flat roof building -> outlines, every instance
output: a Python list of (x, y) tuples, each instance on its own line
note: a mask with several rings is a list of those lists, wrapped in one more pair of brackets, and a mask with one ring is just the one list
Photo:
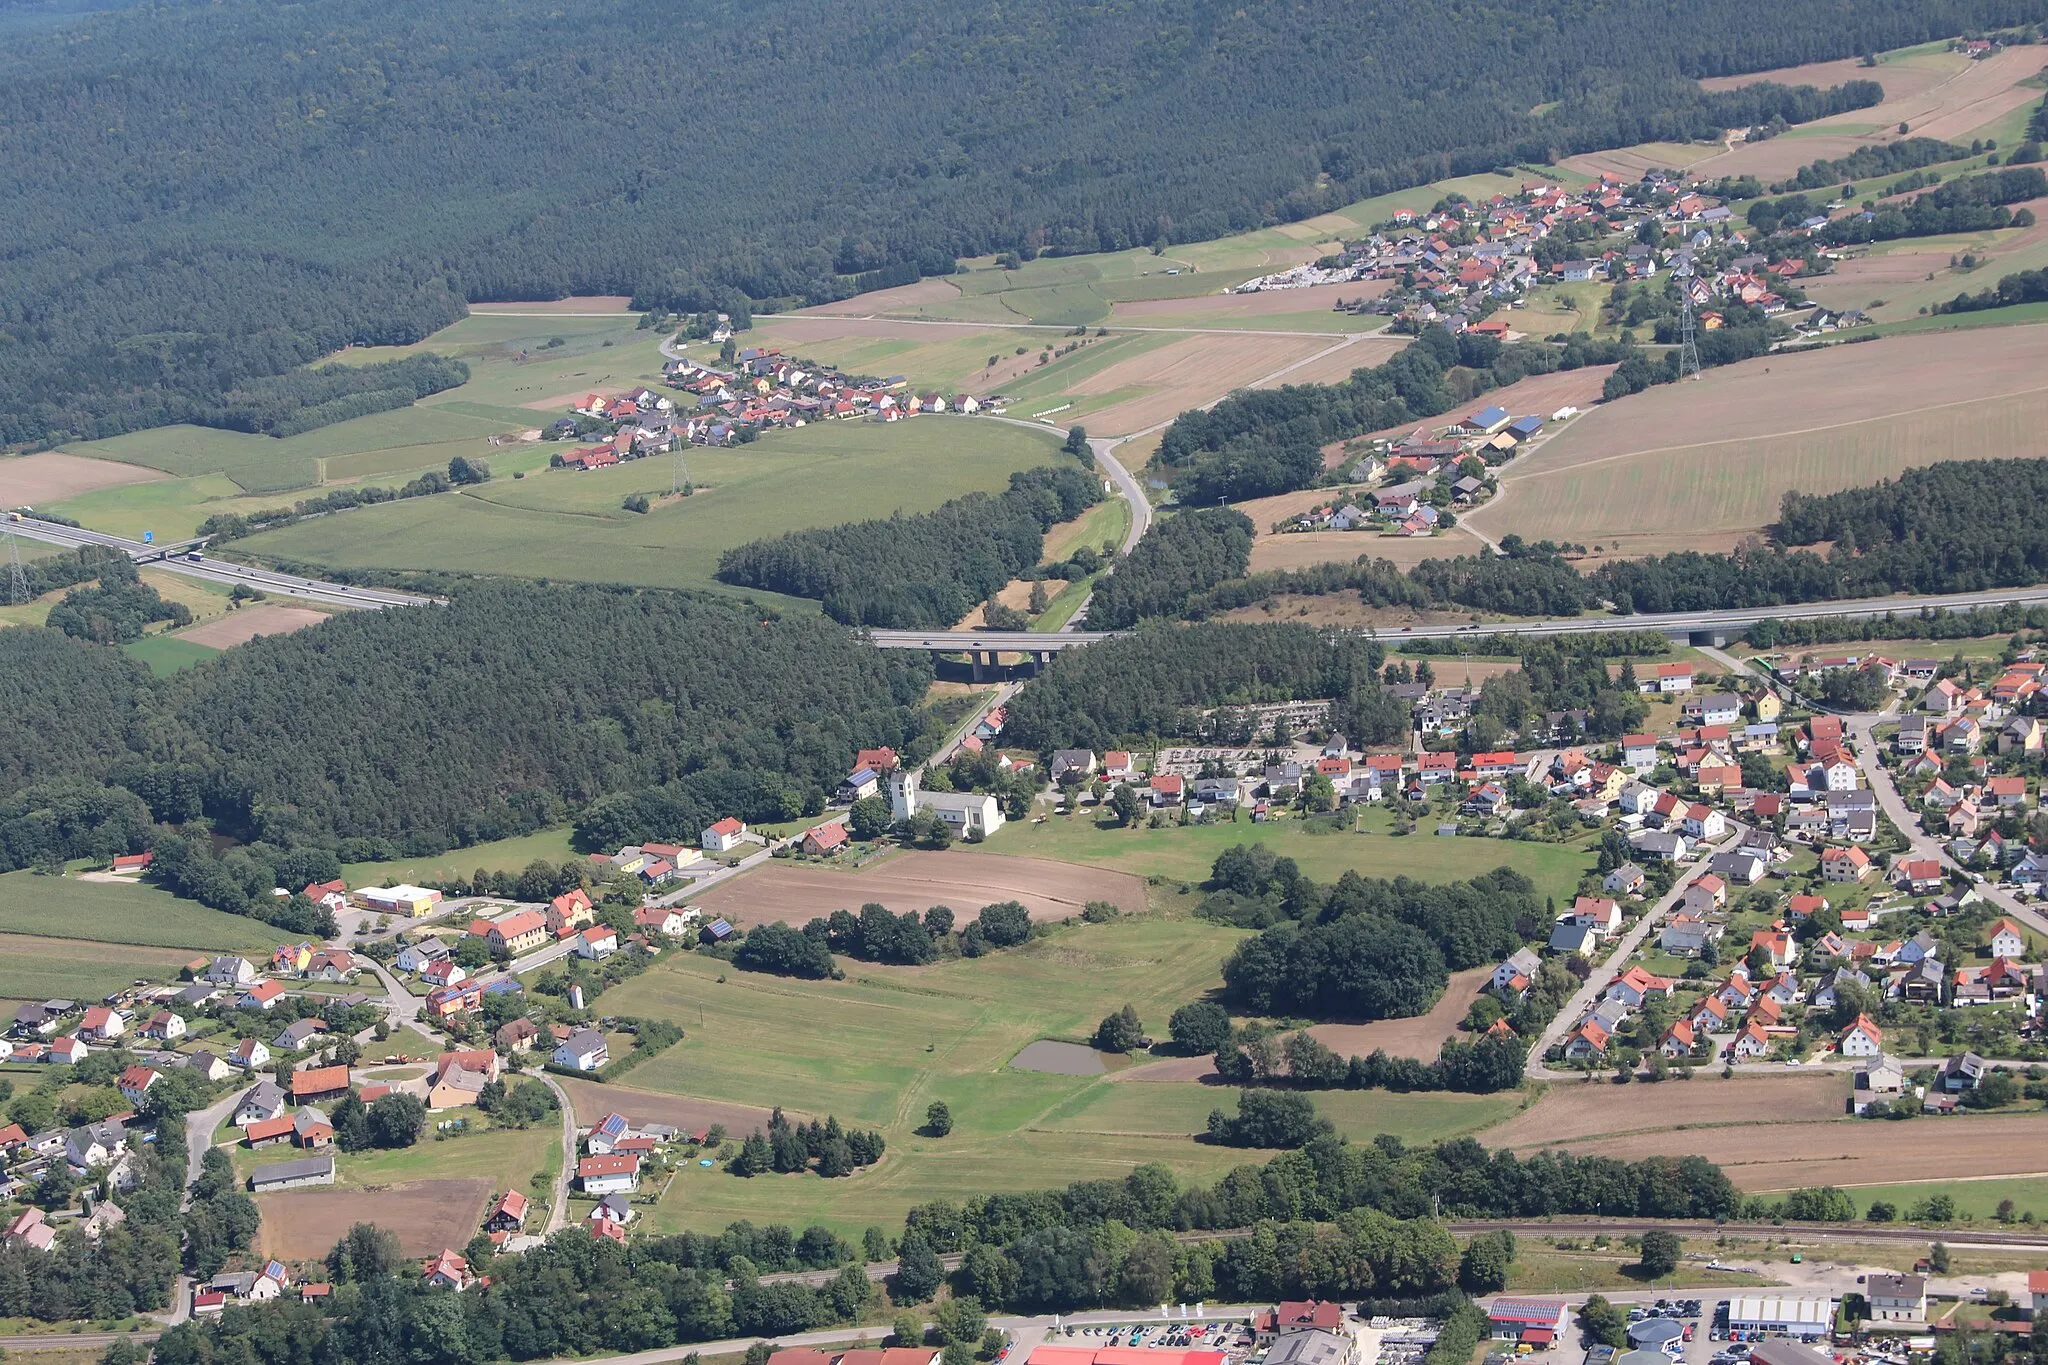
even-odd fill
[(1808, 1340), (1826, 1336), (1832, 1329), (1837, 1300), (1830, 1297), (1754, 1296), (1738, 1295), (1730, 1299), (1727, 1324), (1733, 1331), (1773, 1333)]

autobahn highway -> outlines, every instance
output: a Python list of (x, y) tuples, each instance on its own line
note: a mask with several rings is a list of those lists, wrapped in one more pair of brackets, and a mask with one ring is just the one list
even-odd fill
[(355, 587), (295, 576), (216, 559), (195, 560), (165, 553), (161, 547), (85, 529), (69, 527), (25, 517), (5, 522), (5, 530), (27, 538), (68, 547), (99, 545), (117, 549), (160, 570), (218, 583), (246, 585), (275, 597), (328, 605), (371, 609), (436, 604), (435, 598), (380, 589)]
[[(2048, 585), (1947, 595), (1844, 600), (1779, 606), (1625, 616), (1592, 615), (1568, 618), (1462, 624), (1428, 624), (1374, 633), (1388, 643), (1417, 639), (1451, 639), (1464, 634), (1554, 636), (1618, 630), (1657, 632), (1679, 639), (1711, 634), (1731, 637), (1762, 620), (1861, 619), (1890, 615), (1916, 616), (1925, 611), (1948, 613), (2018, 604), (2048, 603)], [(878, 647), (964, 653), (982, 651), (1028, 653), (1055, 652), (1109, 638), (1115, 632), (1030, 632), (873, 630), (870, 637)]]
[[(2048, 604), (2048, 584), (2037, 586), (1934, 596), (1909, 596), (1688, 612), (1449, 624), (1423, 624), (1375, 633), (1383, 640), (1452, 639), (1465, 634), (1556, 636), (1618, 630), (1657, 632), (1681, 640), (1717, 645), (1762, 620), (1852, 619), (1954, 612), (2016, 604)], [(218, 559), (195, 560), (167, 554), (147, 562), (166, 571), (224, 584), (245, 584), (278, 597), (335, 606), (366, 608), (431, 605), (440, 599), (388, 590), (350, 586), (285, 574)], [(1111, 632), (949, 631), (873, 630), (869, 634), (876, 647), (952, 653), (978, 652), (1048, 654), (1110, 638)], [(162, 548), (95, 531), (24, 518), (5, 522), (5, 529), (28, 538), (71, 547), (93, 544), (119, 549), (140, 560), (163, 553)]]

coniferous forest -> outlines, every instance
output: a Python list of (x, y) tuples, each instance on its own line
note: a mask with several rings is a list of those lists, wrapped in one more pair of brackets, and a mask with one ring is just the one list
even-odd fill
[[(559, 824), (603, 796), (665, 789), (675, 823), (645, 837), (693, 837), (705, 812), (775, 820), (820, 808), (858, 747), (885, 744), (922, 757), (934, 741), (920, 703), (932, 672), (923, 656), (873, 650), (833, 623), (813, 616), (777, 619), (744, 605), (662, 594), (505, 584), (470, 586), (447, 608), (350, 613), (296, 634), (263, 638), (161, 681), (125, 654), (44, 629), (0, 630), (0, 799), (56, 783), (104, 784), (138, 794), (166, 825), (198, 820), (278, 847), (334, 848), (349, 858), (428, 852)], [(128, 806), (71, 799), (86, 815), (56, 827), (0, 824), (8, 865), (85, 855), (95, 829), (132, 830)]]
[[(930, 0), (657, 6), (646, 0), (456, 0), (428, 6), (354, 0), (307, 6), (227, 0), (207, 5), (145, 4), (14, 31), (0, 67), (0, 444), (113, 433), (271, 401), (260, 380), (287, 373), (348, 342), (412, 342), (462, 315), (466, 301), (630, 292), (645, 306), (747, 308), (844, 296), (869, 283), (949, 270), (956, 257), (1006, 250), (1076, 252), (1205, 239), (1433, 179), (1636, 142), (1716, 136), (1730, 126), (1807, 119), (1876, 102), (1873, 82), (1821, 91), (1762, 85), (1710, 95), (1690, 79), (1844, 56), (2048, 16), (2048, 0), (1785, 0), (1764, 24), (1739, 0), (1648, 8), (1622, 0), (1406, 8), (1361, 21), (1337, 0), (1244, 8), (1233, 0), (1056, 1), (989, 12)], [(372, 410), (378, 398), (337, 394), (346, 411)]]

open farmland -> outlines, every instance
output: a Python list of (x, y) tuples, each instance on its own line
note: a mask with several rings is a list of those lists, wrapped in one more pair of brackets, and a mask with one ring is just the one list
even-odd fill
[[(766, 1129), (772, 1108), (695, 1098), (562, 1076), (555, 1079), (570, 1097), (578, 1125), (589, 1126), (610, 1112), (620, 1112), (636, 1122), (666, 1123), (689, 1133), (699, 1133), (713, 1125), (724, 1125), (728, 1132), (743, 1135), (757, 1127)], [(800, 1104), (784, 1106), (791, 1114), (809, 1114)]]
[(357, 1222), (372, 1222), (397, 1235), (402, 1253), (410, 1257), (432, 1256), (453, 1242), (466, 1242), (479, 1223), (493, 1190), (491, 1179), (423, 1180), (372, 1191), (316, 1187), (263, 1194), (254, 1197), (262, 1217), (256, 1245), (258, 1255), (290, 1261), (318, 1260)]
[(970, 491), (1004, 489), (1011, 472), (1057, 460), (1056, 435), (972, 418), (922, 417), (901, 424), (835, 423), (770, 434), (749, 446), (689, 452), (689, 474), (700, 490), (694, 497), (663, 501), (646, 515), (623, 511), (622, 499), (635, 492), (665, 498), (674, 472), (671, 459), (647, 459), (593, 472), (539, 469), (520, 482), (502, 477), (469, 492), (405, 500), (320, 518), (238, 542), (250, 554), (322, 565), (477, 572), (681, 588), (719, 588), (714, 576), (721, 551), (759, 537), (862, 518), (923, 511)]
[(245, 643), (260, 636), (288, 634), (327, 620), (327, 613), (307, 608), (270, 603), (243, 607), (223, 617), (177, 632), (175, 638), (215, 649), (224, 649)]
[(0, 506), (11, 508), (42, 505), (91, 491), (161, 478), (163, 474), (137, 466), (88, 459), (53, 451), (0, 458)]
[[(1348, 869), (1369, 877), (1407, 876), (1435, 882), (1458, 880), (1504, 865), (1532, 878), (1539, 894), (1568, 898), (1593, 858), (1584, 847), (1489, 839), (1389, 835), (1389, 819), (1378, 811), (1363, 817), (1357, 833), (1310, 834), (1291, 820), (1254, 825), (1243, 812), (1237, 821), (1195, 826), (1130, 829), (1098, 824), (1092, 811), (1071, 816), (1055, 816), (1038, 825), (1008, 824), (985, 844), (960, 848), (1057, 859), (1197, 885), (1206, 880), (1216, 857), (1232, 845), (1262, 843), (1280, 855), (1294, 858), (1304, 874), (1319, 882), (1333, 883)], [(1438, 671), (1449, 678), (1457, 664), (1438, 661)]]
[[(1547, 1086), (1537, 1103), (1487, 1134), (1488, 1144), (1522, 1150), (1547, 1146), (1569, 1147), (1592, 1138), (1655, 1132), (1666, 1134), (1731, 1124), (1740, 1125), (1756, 1138), (1758, 1125), (1770, 1122), (1811, 1122), (1841, 1117), (1850, 1081), (1839, 1073), (1813, 1073), (1798, 1075), (1741, 1075), (1726, 1081), (1699, 1076), (1690, 1082), (1668, 1081), (1648, 1091), (1618, 1089), (1603, 1076), (1588, 1082), (1554, 1082)], [(1646, 1094), (1654, 1095), (1654, 1104), (1635, 1103)]]
[(288, 936), (255, 919), (220, 912), (149, 885), (38, 876), (27, 870), (0, 875), (0, 933), (46, 935), (61, 927), (63, 939), (96, 943), (187, 949), (186, 959), (199, 950), (264, 952)]
[[(1753, 1193), (1825, 1185), (1881, 1185), (1917, 1179), (1936, 1169), (1946, 1178), (2004, 1175), (2048, 1176), (2048, 1114), (2035, 1113), (1878, 1123), (1841, 1118), (1830, 1121), (1768, 1124), (1737, 1123), (1691, 1129), (1678, 1136), (1669, 1129), (1558, 1144), (1580, 1154), (1636, 1159), (1680, 1149), (1720, 1165), (1739, 1188)], [(1690, 1086), (1712, 1092), (1717, 1082), (1697, 1078)], [(1723, 1104), (1723, 1115), (1742, 1112)]]
[(877, 901), (899, 912), (947, 904), (963, 922), (985, 905), (1006, 900), (1023, 902), (1034, 921), (1053, 921), (1077, 915), (1088, 900), (1107, 900), (1134, 914), (1146, 907), (1141, 880), (1131, 875), (1034, 858), (972, 857), (957, 851), (941, 853), (911, 851), (894, 855), (870, 868), (851, 872), (776, 862), (733, 879), (693, 900), (694, 905), (744, 926), (783, 920), (800, 925), (813, 917)]
[[(2048, 267), (2048, 200), (2037, 199), (2022, 206), (2034, 212), (2038, 220), (2033, 227), (2001, 229), (1940, 238), (1910, 238), (1874, 245), (1867, 252), (1839, 262), (1830, 274), (1801, 281), (1801, 285), (1816, 302), (1832, 308), (1861, 308), (1881, 323), (1911, 320), (1937, 303), (1994, 286), (2002, 275)], [(1928, 326), (1971, 327), (2002, 321), (2002, 311), (1958, 314), (1928, 322)], [(1955, 263), (1964, 253), (1977, 257), (1978, 265), (1968, 270)]]
[[(1865, 68), (1854, 58), (1703, 81), (1707, 89), (1726, 89), (1763, 81), (1825, 88), (1853, 80), (1875, 80), (1885, 88), (1882, 103), (1803, 124), (1767, 141), (1718, 148), (1710, 144), (1648, 144), (1566, 158), (1565, 167), (1589, 175), (1607, 172), (1632, 180), (1653, 167), (1673, 167), (1712, 177), (1752, 174), (1767, 182), (1782, 179), (1817, 159), (1841, 157), (1861, 146), (1886, 143), (1907, 135), (1967, 141), (2039, 95), (2020, 83), (2041, 70), (2039, 49), (2016, 47), (1978, 62), (1946, 50), (1943, 43), (1883, 55), (1877, 67)], [(1909, 133), (1898, 132), (1903, 120)]]
[(1326, 353), (1345, 356), (1343, 373), (1389, 354), (1399, 346), (1383, 342), (1332, 343), (1324, 338), (1230, 334), (1182, 336), (1142, 355), (1119, 361), (1072, 385), (1069, 391), (1075, 403), (1073, 420), (1085, 421), (1092, 432), (1107, 435), (1127, 434), (1171, 420), (1182, 411), (1212, 402), (1236, 388), (1287, 382), (1299, 366)]
[(0, 1001), (42, 1000), (54, 997), (96, 1001), (140, 978), (169, 979), (192, 955), (174, 948), (143, 947), (101, 942), (86, 951), (70, 939), (0, 933)]
[(2026, 327), (1902, 336), (1797, 355), (1767, 357), (1709, 371), (1700, 381), (1666, 386), (1597, 409), (1504, 471), (1502, 498), (1466, 518), (1496, 537), (1513, 530), (1527, 538), (1610, 544), (1619, 538), (1630, 555), (1679, 548), (1720, 548), (1772, 521), (1787, 490), (1821, 493), (1865, 485), (1918, 465), (1991, 455), (2031, 459), (2048, 453), (2048, 328)]
[(352, 886), (406, 883), (418, 884), (465, 879), (478, 869), (489, 871), (520, 871), (537, 859), (557, 864), (576, 858), (570, 827), (564, 826), (460, 848), (434, 856), (343, 864), (343, 876)]
[[(658, 1114), (649, 1090), (677, 1095), (680, 1114), (736, 1112), (696, 1108), (701, 1100), (761, 1109), (773, 1105), (883, 1130), (889, 1149), (880, 1165), (847, 1179), (741, 1180), (722, 1171), (686, 1166), (652, 1218), (655, 1229), (717, 1228), (734, 1219), (824, 1224), (844, 1233), (896, 1222), (910, 1206), (932, 1199), (1055, 1187), (1076, 1179), (1113, 1178), (1146, 1161), (1164, 1161), (1184, 1179), (1213, 1179), (1232, 1166), (1266, 1155), (1194, 1142), (1211, 1108), (1232, 1103), (1232, 1092), (1185, 1081), (1121, 1084), (1143, 1066), (1086, 1077), (1022, 1071), (1007, 1065), (1027, 1044), (1042, 1038), (1085, 1039), (1102, 1016), (1130, 1002), (1155, 1034), (1176, 1006), (1201, 997), (1218, 983), (1218, 965), (1242, 932), (1200, 922), (1147, 917), (1059, 929), (1020, 948), (918, 968), (884, 967), (843, 958), (844, 981), (800, 982), (739, 971), (699, 954), (675, 955), (606, 994), (607, 1009), (673, 1018), (687, 1030), (685, 1040), (633, 1071), (631, 1088), (603, 1090), (624, 1112)], [(1512, 1113), (1521, 1096), (1408, 1096), (1339, 1092), (1315, 1097), (1319, 1109), (1356, 1141), (1384, 1130), (1420, 1142), (1473, 1131)], [(951, 1106), (957, 1126), (943, 1141), (917, 1135), (928, 1103), (941, 1098)]]

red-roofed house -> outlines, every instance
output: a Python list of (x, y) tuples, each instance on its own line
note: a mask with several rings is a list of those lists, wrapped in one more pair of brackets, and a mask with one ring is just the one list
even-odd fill
[(700, 836), (701, 847), (708, 852), (721, 853), (729, 851), (741, 842), (746, 833), (746, 825), (736, 818), (726, 817), (703, 829)]
[(159, 1073), (146, 1066), (133, 1065), (124, 1069), (117, 1080), (117, 1087), (130, 1104), (140, 1106), (150, 1087), (160, 1079)]
[(1852, 1025), (1843, 1032), (1838, 1043), (1838, 1052), (1845, 1057), (1874, 1057), (1882, 1054), (1882, 1033), (1879, 1027), (1866, 1016), (1859, 1015)]
[(1894, 885), (1910, 894), (1933, 894), (1939, 892), (1947, 880), (1937, 859), (1903, 859), (1893, 865), (1891, 879)]

